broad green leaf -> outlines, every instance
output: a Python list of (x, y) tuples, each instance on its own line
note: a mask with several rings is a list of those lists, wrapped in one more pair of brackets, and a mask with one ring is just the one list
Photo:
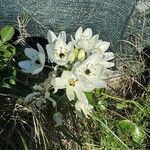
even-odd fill
[(132, 133), (132, 137), (135, 142), (141, 144), (142, 144), (144, 140), (144, 135), (145, 137), (143, 130), (141, 128), (137, 127), (135, 127)]
[(0, 47), (0, 51), (5, 51), (8, 47), (8, 45), (1, 45)]
[(8, 58), (10, 58), (11, 54), (9, 51), (6, 51), (4, 55), (3, 56), (3, 57)]
[(134, 124), (129, 120), (122, 120), (119, 122), (119, 126), (124, 133), (131, 133), (131, 132), (134, 128)]
[(4, 43), (10, 40), (14, 34), (14, 28), (10, 26), (5, 26), (1, 31), (1, 38), (3, 42)]
[(5, 44), (5, 45), (0, 46), (0, 53), (1, 59), (0, 57), (1, 61), (0, 68), (2, 68), (7, 65), (4, 65), (7, 63), (16, 52), (16, 51), (15, 47), (14, 47), (9, 44)]

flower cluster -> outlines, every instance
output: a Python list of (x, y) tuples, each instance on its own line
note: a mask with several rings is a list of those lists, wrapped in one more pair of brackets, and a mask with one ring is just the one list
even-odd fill
[(78, 114), (82, 112), (87, 118), (92, 112), (93, 106), (89, 103), (87, 98), (84, 92), (90, 92), (97, 88), (103, 88), (107, 87), (106, 80), (108, 78), (107, 75), (111, 72), (110, 68), (114, 66), (114, 63), (110, 61), (114, 58), (114, 54), (111, 52), (106, 52), (110, 45), (110, 43), (105, 41), (100, 40), (98, 34), (94, 35), (92, 31), (89, 27), (85, 30), (80, 27), (76, 32), (74, 37), (71, 35), (71, 41), (68, 42), (66, 36), (66, 31), (61, 31), (57, 37), (54, 32), (49, 30), (47, 36), (48, 43), (46, 47), (47, 56), (44, 50), (38, 43), (37, 45), (38, 51), (34, 49), (30, 48), (25, 48), (25, 55), (30, 59), (23, 61), (19, 62), (19, 66), (21, 67), (23, 72), (27, 73), (31, 73), (32, 75), (37, 74), (42, 71), (45, 65), (45, 61), (46, 61), (45, 57), (48, 56), (48, 62), (55, 65), (55, 66), (52, 72), (50, 72), (49, 76), (42, 85), (38, 85), (34, 86), (34, 89), (39, 91), (29, 94), (26, 98), (27, 101), (31, 99), (35, 96), (39, 96), (41, 92), (44, 93), (44, 98), (52, 101), (55, 108), (56, 102), (50, 98), (51, 94), (49, 91), (53, 88), (55, 93), (60, 89), (65, 89), (66, 94), (67, 98), (71, 101), (75, 101), (75, 109)]

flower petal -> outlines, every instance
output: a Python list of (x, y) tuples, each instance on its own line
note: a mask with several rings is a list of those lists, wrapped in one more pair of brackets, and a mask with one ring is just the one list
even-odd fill
[(76, 41), (79, 40), (82, 35), (83, 31), (83, 28), (81, 27), (76, 31), (75, 35), (75, 39)]
[(48, 54), (48, 58), (52, 63), (56, 60), (53, 59), (55, 59), (54, 48), (54, 44), (47, 44), (46, 46), (47, 56)]
[(67, 47), (68, 51), (72, 52), (74, 48), (74, 46), (72, 42), (70, 41), (67, 45)]
[(42, 65), (37, 65), (39, 64), (35, 65), (35, 67), (33, 71), (31, 73), (32, 75), (37, 74), (42, 71), (44, 66)]
[(85, 39), (81, 39), (76, 43), (77, 47), (78, 48), (82, 49), (86, 51), (88, 48), (88, 44), (89, 42)]
[(23, 72), (29, 73), (33, 72), (34, 68), (34, 62), (30, 61), (31, 60), (27, 60), (25, 61), (21, 61), (18, 63), (19, 67), (21, 67)]
[(99, 40), (97, 39), (99, 39), (99, 35), (95, 35), (92, 37), (91, 38), (89, 41), (89, 46), (88, 50), (90, 51), (94, 49), (95, 49), (95, 47), (97, 44)]
[(110, 68), (114, 66), (114, 63), (112, 62), (104, 62), (106, 61), (98, 63), (102, 66), (107, 67), (105, 68)]
[(78, 88), (75, 88), (74, 90), (78, 99), (79, 100), (86, 104), (88, 104), (88, 98), (87, 100), (86, 96), (82, 90)]
[(63, 71), (62, 76), (61, 74), (61, 79), (65, 82), (67, 83), (69, 79), (72, 79), (73, 78), (73, 74), (69, 71)]
[(101, 50), (99, 51), (105, 52), (110, 46), (110, 42), (103, 41), (99, 48)]
[(57, 39), (56, 43), (55, 44), (55, 48), (56, 50), (60, 50), (61, 47), (62, 51), (63, 52), (66, 48), (66, 42), (61, 39)]
[(74, 40), (74, 39), (71, 34), (71, 40), (73, 44), (73, 46), (74, 44), (76, 48), (76, 40)]
[(89, 92), (93, 91), (95, 88), (96, 87), (83, 77), (79, 77), (79, 83), (78, 81), (76, 87), (82, 90), (82, 91)]
[(61, 31), (59, 34), (58, 38), (66, 42), (66, 32), (65, 31)]
[(67, 84), (66, 86), (66, 81), (63, 80), (59, 77), (55, 78), (54, 77), (51, 81), (52, 86), (56, 89), (54, 90), (58, 89), (62, 89), (66, 88)]
[(17, 64), (22, 68), (22, 71), (26, 73), (30, 73), (34, 75), (34, 74), (38, 74), (41, 70), (42, 72), (42, 70), (44, 66), (42, 66), (38, 64), (35, 63), (35, 62), (29, 60), (25, 61), (22, 61)]
[(99, 39), (98, 41), (99, 37), (99, 35), (97, 34), (95, 35), (93, 37), (92, 36), (90, 41), (93, 43), (98, 43)]
[(92, 36), (92, 32), (91, 28), (87, 28), (83, 33), (83, 36), (88, 39), (90, 39)]
[(77, 114), (81, 117), (82, 116), (81, 112), (83, 112), (85, 116), (85, 117), (89, 118), (87, 117), (90, 116), (92, 112), (93, 106), (89, 104), (86, 104), (79, 100), (78, 100), (75, 105), (75, 110), (76, 108)]
[(74, 88), (70, 86), (66, 88), (66, 94), (68, 98), (70, 101), (75, 99), (75, 97)]
[(48, 42), (50, 43), (54, 42), (57, 38), (57, 37), (53, 31), (49, 30), (47, 36)]
[(37, 45), (39, 51), (38, 56), (39, 56), (39, 60), (42, 66), (44, 66), (45, 62), (45, 54), (44, 50), (40, 44), (38, 42)]
[(106, 52), (103, 54), (103, 58), (108, 61), (109, 60), (115, 59), (114, 58), (114, 54), (111, 52)]
[(34, 50), (36, 49), (30, 48), (25, 48), (25, 51), (24, 52), (27, 57), (33, 60), (38, 60), (38, 51)]
[(91, 83), (97, 88), (106, 88), (107, 87), (107, 83), (103, 80), (102, 81), (99, 77), (98, 79), (94, 78), (91, 80)]

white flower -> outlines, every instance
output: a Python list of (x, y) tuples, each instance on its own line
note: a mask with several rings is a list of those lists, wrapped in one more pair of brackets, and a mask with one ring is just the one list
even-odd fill
[(73, 44), (74, 42), (75, 47), (79, 49), (83, 49), (87, 54), (89, 57), (89, 54), (94, 54), (96, 52), (104, 52), (109, 48), (110, 44), (110, 42), (99, 40), (99, 35), (97, 34), (93, 36), (92, 30), (89, 28), (88, 28), (83, 31), (83, 28), (81, 27), (76, 31), (75, 35), (75, 39), (73, 39), (72, 35), (71, 37)]
[(66, 32), (65, 31), (61, 31), (58, 36), (58, 38), (53, 31), (49, 30), (47, 36), (47, 37), (49, 44), (53, 43), (55, 40), (60, 39), (64, 41), (65, 43), (66, 41)]
[(47, 55), (48, 53), (48, 58), (52, 63), (55, 62), (57, 64), (63, 66), (61, 65), (66, 65), (68, 63), (70, 56), (71, 52), (73, 51), (74, 47), (72, 43), (73, 42), (68, 42), (70, 43), (66, 44), (66, 33), (63, 31), (60, 32), (58, 37), (51, 31), (49, 31), (48, 34), (48, 38), (49, 44), (46, 45)]
[(63, 71), (62, 75), (60, 76), (62, 77), (57, 77), (53, 79), (52, 79), (51, 83), (53, 86), (55, 90), (56, 93), (58, 89), (65, 89), (66, 87), (66, 94), (68, 98), (70, 101), (75, 99), (75, 93), (77, 97), (77, 98), (81, 100), (82, 101), (87, 101), (86, 98), (86, 97), (83, 91), (92, 91), (95, 87), (91, 84), (86, 81), (82, 80), (78, 80), (72, 73), (73, 72), (67, 71)]
[(32, 48), (26, 48), (25, 51), (25, 55), (29, 58), (31, 59), (29, 60), (27, 60), (19, 62), (18, 64), (22, 69), (22, 71), (26, 73), (37, 74), (42, 71), (43, 68), (45, 63), (45, 53), (43, 49), (40, 44), (37, 44), (38, 51)]
[(46, 47), (48, 55), (49, 60), (53, 63), (54, 61), (57, 64), (63, 66), (61, 65), (66, 65), (68, 63), (70, 56), (70, 55), (73, 50), (73, 46), (72, 42), (69, 42), (66, 46), (66, 44), (63, 40), (59, 39), (57, 39), (54, 43), (46, 45)]
[(108, 52), (103, 54), (101, 53), (94, 54), (88, 57), (85, 61), (81, 62), (77, 62), (74, 66), (73, 68), (73, 72), (75, 75), (76, 76), (82, 80), (87, 80), (87, 81), (95, 86), (95, 88), (102, 88), (106, 87), (106, 83), (103, 79), (105, 75), (106, 71), (106, 69), (111, 67), (115, 64), (107, 61), (113, 59), (113, 53), (110, 53)]
[(74, 40), (71, 36), (72, 40), (73, 44), (74, 42), (75, 47), (79, 49), (83, 49), (85, 52), (89, 52), (89, 51), (93, 50), (99, 41), (98, 38), (99, 40), (99, 35), (95, 35), (93, 36), (92, 30), (89, 28), (87, 28), (84, 32), (82, 27), (81, 26), (76, 32), (75, 34), (75, 38)]
[(81, 112), (83, 112), (84, 113), (86, 117), (90, 116), (92, 112), (93, 106), (87, 103), (81, 102), (83, 101), (78, 100), (75, 105), (75, 109), (76, 109), (78, 115), (81, 116), (82, 116)]
[(88, 98), (87, 100), (86, 96), (83, 91), (92, 91), (94, 88), (94, 86), (87, 82), (83, 80), (83, 81), (78, 80), (72, 73), (72, 72), (67, 71), (63, 71), (63, 72), (61, 76), (62, 77), (58, 77), (52, 80), (51, 84), (54, 86), (55, 90), (55, 93), (58, 89), (62, 89), (66, 88), (66, 94), (68, 98), (70, 101), (75, 99), (75, 94), (78, 99), (75, 105), (76, 110), (79, 115), (80, 115), (81, 112), (83, 112), (87, 118), (91, 114), (93, 107), (93, 106), (88, 103)]
[(110, 42), (99, 40), (95, 47), (90, 51), (93, 55), (94, 53), (99, 52), (104, 53), (110, 46)]

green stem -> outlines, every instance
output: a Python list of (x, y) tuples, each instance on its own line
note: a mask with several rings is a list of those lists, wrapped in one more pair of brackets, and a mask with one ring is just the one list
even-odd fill
[(130, 150), (126, 144), (112, 131), (105, 123), (96, 117), (94, 116), (91, 117), (96, 121), (98, 121), (101, 125), (103, 127), (113, 135), (127, 150)]
[(120, 98), (108, 95), (108, 94), (103, 93), (101, 94), (107, 98), (114, 99), (112, 100), (119, 101), (127, 103), (132, 103), (133, 104), (143, 112), (145, 113), (145, 112), (141, 105), (138, 103), (132, 100), (127, 100)]

